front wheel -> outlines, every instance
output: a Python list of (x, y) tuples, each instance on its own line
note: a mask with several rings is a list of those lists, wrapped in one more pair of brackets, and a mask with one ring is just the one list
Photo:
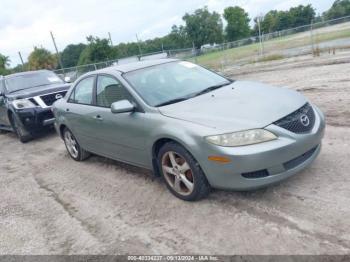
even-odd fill
[(63, 136), (65, 145), (67, 150), (69, 154), (74, 160), (78, 161), (82, 161), (89, 157), (90, 155), (91, 154), (82, 148), (81, 147), (76, 139), (72, 133), (68, 128), (65, 128), (63, 132)]
[(19, 140), (23, 143), (25, 143), (33, 139), (32, 135), (28, 131), (23, 128), (14, 115), (11, 114), (10, 117), (10, 121), (12, 128), (14, 132), (17, 136)]
[(160, 150), (158, 156), (158, 165), (168, 189), (177, 197), (183, 200), (190, 201), (195, 201), (206, 197), (210, 192), (210, 186), (202, 170), (197, 162), (189, 152), (179, 144), (172, 142), (165, 144)]

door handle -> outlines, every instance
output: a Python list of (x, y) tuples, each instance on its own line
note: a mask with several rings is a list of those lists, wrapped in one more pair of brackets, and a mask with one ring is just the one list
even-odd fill
[(99, 115), (95, 115), (97, 116), (92, 117), (97, 120), (101, 121), (104, 119)]

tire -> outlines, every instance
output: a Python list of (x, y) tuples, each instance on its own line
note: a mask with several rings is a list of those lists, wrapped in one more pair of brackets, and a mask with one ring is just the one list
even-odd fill
[(167, 187), (172, 194), (181, 199), (187, 201), (196, 201), (205, 198), (210, 192), (211, 188), (207, 180), (205, 175), (197, 161), (194, 158), (187, 150), (180, 145), (174, 142), (169, 142), (164, 144), (159, 151), (157, 158), (158, 167)]
[(19, 140), (23, 143), (25, 143), (33, 139), (33, 138), (32, 134), (23, 128), (16, 118), (11, 113), (10, 117), (10, 121), (12, 128), (14, 132), (17, 136)]
[(82, 161), (86, 159), (90, 156), (90, 153), (82, 148), (81, 147), (73, 134), (68, 128), (64, 128), (63, 133), (63, 139), (67, 150), (71, 158), (72, 158), (76, 161)]

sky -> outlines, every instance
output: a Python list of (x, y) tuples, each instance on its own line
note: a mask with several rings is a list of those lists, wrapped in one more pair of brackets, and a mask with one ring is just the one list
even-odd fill
[(331, 7), (334, 0), (211, 0), (0, 0), (0, 53), (9, 56), (11, 60), (11, 67), (21, 62), (17, 51), (20, 51), (25, 62), (34, 46), (43, 47), (53, 52), (54, 48), (50, 34), (51, 30), (54, 35), (59, 51), (63, 50), (66, 45), (73, 43), (86, 43), (86, 36), (91, 35), (107, 38), (110, 31), (113, 44), (136, 41), (136, 33), (142, 41), (169, 33), (173, 24), (183, 24), (182, 17), (186, 12), (191, 13), (196, 9), (208, 6), (209, 10), (223, 13), (223, 9), (228, 6), (240, 6), (248, 12), (251, 19), (272, 9), (285, 10), (300, 4), (312, 4), (317, 13), (322, 13)]

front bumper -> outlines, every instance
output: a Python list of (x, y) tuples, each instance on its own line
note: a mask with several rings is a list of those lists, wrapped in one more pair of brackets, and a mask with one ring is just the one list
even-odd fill
[[(275, 125), (270, 125), (264, 128), (279, 136), (276, 140), (253, 145), (238, 147), (221, 147), (213, 145), (206, 145), (207, 148), (199, 153), (200, 157), (196, 157), (206, 175), (208, 180), (212, 187), (223, 189), (246, 190), (254, 189), (276, 183), (293, 175), (310, 165), (320, 152), (321, 148), (321, 141), (324, 135), (325, 123), (324, 116), (320, 110), (314, 107), (315, 115), (315, 123), (311, 132), (304, 134), (296, 134)], [(231, 159), (230, 163), (225, 164), (213, 162), (208, 160), (209, 155), (218, 155), (227, 157)]]
[(17, 110), (16, 113), (18, 117), (24, 128), (28, 131), (38, 131), (44, 127), (47, 126), (53, 125), (55, 120), (54, 116), (51, 110), (51, 108), (43, 108), (38, 107), (34, 108)]

